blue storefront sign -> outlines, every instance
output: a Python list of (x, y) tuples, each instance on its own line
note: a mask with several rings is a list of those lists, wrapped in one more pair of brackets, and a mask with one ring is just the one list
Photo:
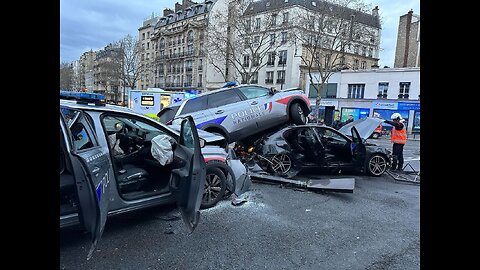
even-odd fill
[(398, 102), (398, 110), (412, 110), (419, 111), (420, 109), (420, 103), (418, 102)]

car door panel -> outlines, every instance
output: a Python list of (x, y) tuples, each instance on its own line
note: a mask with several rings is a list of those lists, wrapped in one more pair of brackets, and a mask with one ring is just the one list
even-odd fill
[(108, 150), (97, 145), (88, 145), (86, 149), (78, 150), (74, 141), (84, 139), (79, 137), (88, 135), (90, 140), (94, 141), (92, 130), (82, 113), (77, 123), (73, 123), (72, 129), (77, 125), (81, 125), (84, 128), (80, 134), (72, 134), (66, 125), (61, 114), (60, 119), (60, 123), (63, 135), (64, 145), (67, 156), (72, 165), (73, 174), (79, 203), (78, 211), (80, 223), (85, 227), (86, 231), (91, 233), (92, 241), (92, 245), (87, 258), (90, 258), (95, 247), (101, 237), (106, 222), (108, 211), (110, 184), (110, 180), (108, 175), (110, 163), (109, 159)]
[(351, 128), (352, 139), (351, 148), (352, 158), (352, 162), (356, 165), (361, 166), (365, 160), (366, 156), (366, 148), (362, 139), (359, 133), (355, 127)]
[(200, 150), (199, 137), (192, 117), (188, 116), (182, 120), (179, 142), (174, 148), (174, 155), (172, 175), (169, 185), (172, 192), (176, 198), (177, 205), (182, 215), (182, 218), (190, 231), (192, 233), (198, 224), (200, 216), (200, 207), (206, 175), (206, 165)]

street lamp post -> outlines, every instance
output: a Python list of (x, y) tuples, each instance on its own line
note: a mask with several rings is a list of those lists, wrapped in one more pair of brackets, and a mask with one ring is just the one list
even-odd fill
[(285, 80), (285, 76), (286, 77), (284, 68), (285, 66), (285, 60), (284, 62), (282, 58), (282, 65), (283, 77), (281, 83), (281, 90), (283, 90), (283, 85)]

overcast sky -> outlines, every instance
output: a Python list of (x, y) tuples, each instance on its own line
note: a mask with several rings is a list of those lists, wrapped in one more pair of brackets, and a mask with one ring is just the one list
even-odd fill
[[(142, 24), (144, 19), (151, 16), (152, 12), (160, 15), (164, 8), (174, 8), (176, 2), (181, 2), (181, 0), (60, 0), (60, 62), (78, 60), (83, 53), (91, 49), (95, 51), (101, 49), (109, 43), (120, 39), (128, 34), (138, 36), (138, 29)], [(393, 67), (399, 18), (411, 9), (420, 16), (420, 0), (363, 0), (372, 7), (378, 6), (382, 24), (379, 67), (386, 66)], [(198, 0), (194, 2), (203, 2), (203, 0)]]

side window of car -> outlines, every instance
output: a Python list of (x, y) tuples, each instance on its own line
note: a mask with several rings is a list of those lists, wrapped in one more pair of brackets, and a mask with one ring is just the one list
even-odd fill
[(241, 97), (234, 91), (226, 90), (228, 91), (223, 91), (208, 95), (208, 107), (211, 108), (217, 107), (242, 101)]
[(203, 97), (197, 97), (187, 100), (180, 114), (185, 114), (199, 111), (207, 109), (207, 97), (205, 96), (201, 96)]
[(252, 99), (261, 97), (269, 95), (269, 89), (258, 87), (251, 86), (247, 86), (245, 87), (240, 87), (239, 90), (245, 95), (247, 99)]
[(90, 137), (85, 127), (82, 123), (75, 123), (71, 128), (72, 138), (74, 150), (78, 150), (77, 151), (91, 148), (95, 146), (94, 142), (93, 141)]

